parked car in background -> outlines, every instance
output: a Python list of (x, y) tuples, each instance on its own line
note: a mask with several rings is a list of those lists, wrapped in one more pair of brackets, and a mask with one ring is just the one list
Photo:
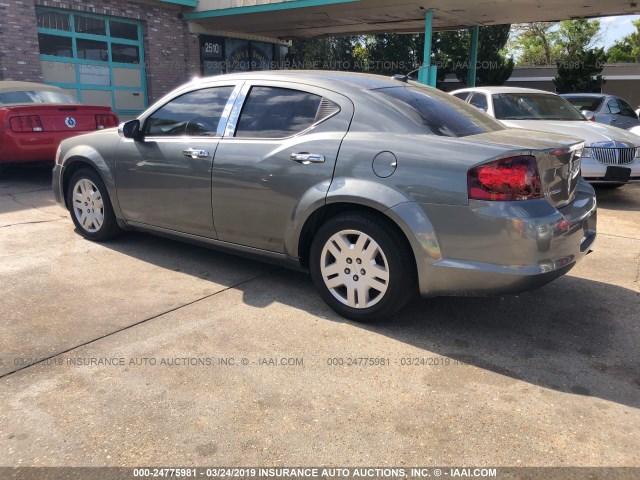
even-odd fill
[(640, 121), (634, 109), (623, 99), (617, 96), (592, 93), (593, 94), (562, 94), (561, 96), (567, 100), (590, 121), (609, 125), (624, 129), (628, 129), (640, 125)]
[(540, 90), (510, 87), (479, 87), (451, 92), (455, 96), (473, 105), (499, 120), (508, 127), (536, 130), (552, 133), (560, 133), (584, 139), (586, 147), (582, 156), (582, 175), (588, 182), (617, 187), (630, 182), (640, 182), (640, 137), (624, 130), (600, 123), (590, 122), (565, 99), (556, 94)]
[(114, 128), (63, 141), (54, 167), (53, 188), (56, 201), (68, 209), (79, 234), (96, 242), (112, 238), (122, 229), (137, 229), (254, 256), (297, 269), (309, 270), (321, 297), (339, 314), (355, 320), (387, 319), (419, 291), (424, 295), (493, 294), (534, 289), (563, 274), (588, 253), (596, 235), (596, 206), (594, 190), (578, 175), (583, 142), (571, 137), (508, 129), (494, 119), (445, 93), (423, 85), (368, 75), (333, 72), (274, 71), (224, 75), (200, 79), (176, 89), (137, 118)]
[(58, 147), (62, 140), (79, 134), (116, 126), (119, 121), (117, 116), (109, 107), (81, 105), (75, 98), (58, 87), (28, 82), (0, 81), (0, 164), (53, 161)]

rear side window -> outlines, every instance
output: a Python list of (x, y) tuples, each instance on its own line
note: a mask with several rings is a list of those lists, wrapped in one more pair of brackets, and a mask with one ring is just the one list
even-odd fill
[(456, 137), (461, 137), (506, 129), (501, 124), (476, 108), (455, 98), (449, 94), (431, 88), (411, 87), (394, 87), (375, 90), (378, 94), (385, 98), (394, 107), (401, 111), (404, 116), (430, 133), (441, 136)]
[(292, 136), (305, 130), (318, 121), (317, 117), (323, 100), (321, 96), (301, 91), (283, 88), (269, 87), (252, 87), (242, 110), (238, 123), (235, 136), (241, 138), (283, 138)]
[(228, 100), (234, 88), (230, 86), (209, 88), (193, 91), (180, 96), (172, 100), (156, 111), (147, 119), (145, 126), (145, 135), (154, 137), (163, 136), (180, 136), (184, 135), (195, 136), (216, 136), (218, 124)]

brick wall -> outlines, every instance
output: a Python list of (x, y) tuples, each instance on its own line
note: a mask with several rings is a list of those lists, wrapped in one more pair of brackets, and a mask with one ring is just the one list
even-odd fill
[(0, 80), (18, 80), (42, 82), (42, 71), (39, 53), (34, 5), (34, 0), (0, 0)]
[(181, 84), (189, 80), (200, 73), (198, 36), (189, 33), (186, 20), (180, 17), (180, 9), (176, 7), (145, 4), (121, 0), (0, 0), (0, 79), (43, 81), (38, 49), (35, 13), (35, 5), (51, 7), (136, 20), (142, 22), (148, 94), (151, 103)]

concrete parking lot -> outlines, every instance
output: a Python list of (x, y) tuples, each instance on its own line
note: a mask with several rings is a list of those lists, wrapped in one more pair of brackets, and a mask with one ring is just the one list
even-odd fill
[[(48, 168), (6, 168), (0, 175), (0, 304), (0, 466), (272, 465), (403, 466), (427, 465), (494, 466), (640, 466), (640, 185), (599, 191), (599, 238), (592, 253), (566, 276), (540, 290), (513, 297), (416, 299), (402, 313), (382, 324), (362, 325), (341, 319), (322, 302), (306, 275), (218, 252), (138, 233), (126, 233), (118, 240), (103, 244), (90, 243), (77, 235), (67, 213), (53, 202)], [(371, 366), (360, 358), (380, 359)]]

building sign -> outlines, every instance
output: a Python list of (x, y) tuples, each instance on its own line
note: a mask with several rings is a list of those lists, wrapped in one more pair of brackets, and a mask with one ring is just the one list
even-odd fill
[(220, 37), (216, 37), (207, 35), (200, 35), (200, 52), (202, 61), (222, 60), (224, 56), (224, 38)]
[(203, 75), (208, 76), (221, 74), (225, 72), (224, 63), (224, 39), (225, 38), (207, 35), (199, 35), (200, 47), (201, 69)]

